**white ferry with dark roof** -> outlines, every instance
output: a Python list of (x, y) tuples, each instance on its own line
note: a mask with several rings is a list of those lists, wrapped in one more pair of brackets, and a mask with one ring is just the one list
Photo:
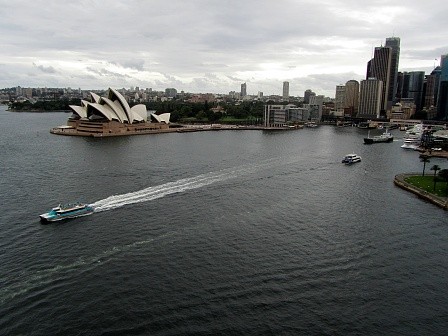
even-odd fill
[(342, 163), (347, 164), (345, 165), (350, 165), (354, 163), (361, 162), (361, 157), (359, 155), (352, 153), (353, 154), (349, 154), (345, 155), (343, 159), (342, 158)]

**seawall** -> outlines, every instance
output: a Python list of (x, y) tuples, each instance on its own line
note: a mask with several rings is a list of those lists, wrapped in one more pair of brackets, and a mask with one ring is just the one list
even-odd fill
[(404, 178), (411, 176), (420, 175), (417, 173), (402, 173), (404, 174), (399, 174), (395, 176), (394, 180), (394, 184), (401, 188), (406, 190), (416, 195), (420, 198), (422, 198), (444, 209), (444, 210), (448, 210), (448, 197), (439, 197), (406, 182)]

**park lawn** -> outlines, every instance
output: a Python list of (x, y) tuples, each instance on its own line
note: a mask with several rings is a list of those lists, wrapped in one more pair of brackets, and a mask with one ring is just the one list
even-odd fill
[(447, 182), (443, 181), (439, 178), (436, 178), (435, 191), (434, 188), (434, 176), (421, 176), (415, 175), (417, 176), (412, 176), (405, 178), (406, 182), (411, 184), (430, 193), (440, 197), (447, 197), (448, 193), (447, 186)]

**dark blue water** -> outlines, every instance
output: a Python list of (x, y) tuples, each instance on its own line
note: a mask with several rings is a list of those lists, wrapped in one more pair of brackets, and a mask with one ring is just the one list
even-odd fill
[[(206, 335), (228, 334), (277, 335), (445, 335), (448, 328), (448, 217), (446, 212), (394, 186), (393, 175), (403, 172), (421, 172), (422, 166), (416, 152), (400, 149), (401, 140), (389, 144), (363, 145), (364, 130), (328, 126), (284, 132), (234, 131), (151, 135), (98, 139), (50, 135), (49, 128), (66, 123), (68, 115), (63, 113), (32, 114), (6, 112), (3, 106), (0, 110), (0, 233), (0, 335)], [(94, 203), (98, 209), (93, 215), (50, 225), (41, 225), (37, 216), (59, 203), (74, 201)], [(349, 152), (359, 153), (364, 161), (347, 167), (339, 162)], [(431, 163), (447, 168), (447, 160), (432, 159)]]

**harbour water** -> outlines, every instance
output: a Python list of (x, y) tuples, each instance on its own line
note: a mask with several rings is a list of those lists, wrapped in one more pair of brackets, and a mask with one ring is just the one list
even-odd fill
[[(423, 167), (416, 152), (401, 149), (400, 131), (394, 130), (395, 140), (389, 144), (363, 145), (366, 129), (325, 126), (283, 132), (231, 131), (179, 133), (98, 139), (51, 135), (48, 129), (65, 123), (68, 113), (10, 113), (0, 106), (0, 233), (0, 335), (189, 335), (245, 334), (258, 335), (445, 335), (448, 328), (448, 217), (445, 211), (393, 185), (394, 175), (404, 172), (421, 172)], [(78, 201), (95, 204), (96, 212), (89, 216), (42, 226), (37, 216), (59, 203)], [(359, 154), (363, 161), (349, 167), (341, 164), (342, 156), (352, 152)], [(431, 159), (431, 164), (448, 167), (446, 159)]]

